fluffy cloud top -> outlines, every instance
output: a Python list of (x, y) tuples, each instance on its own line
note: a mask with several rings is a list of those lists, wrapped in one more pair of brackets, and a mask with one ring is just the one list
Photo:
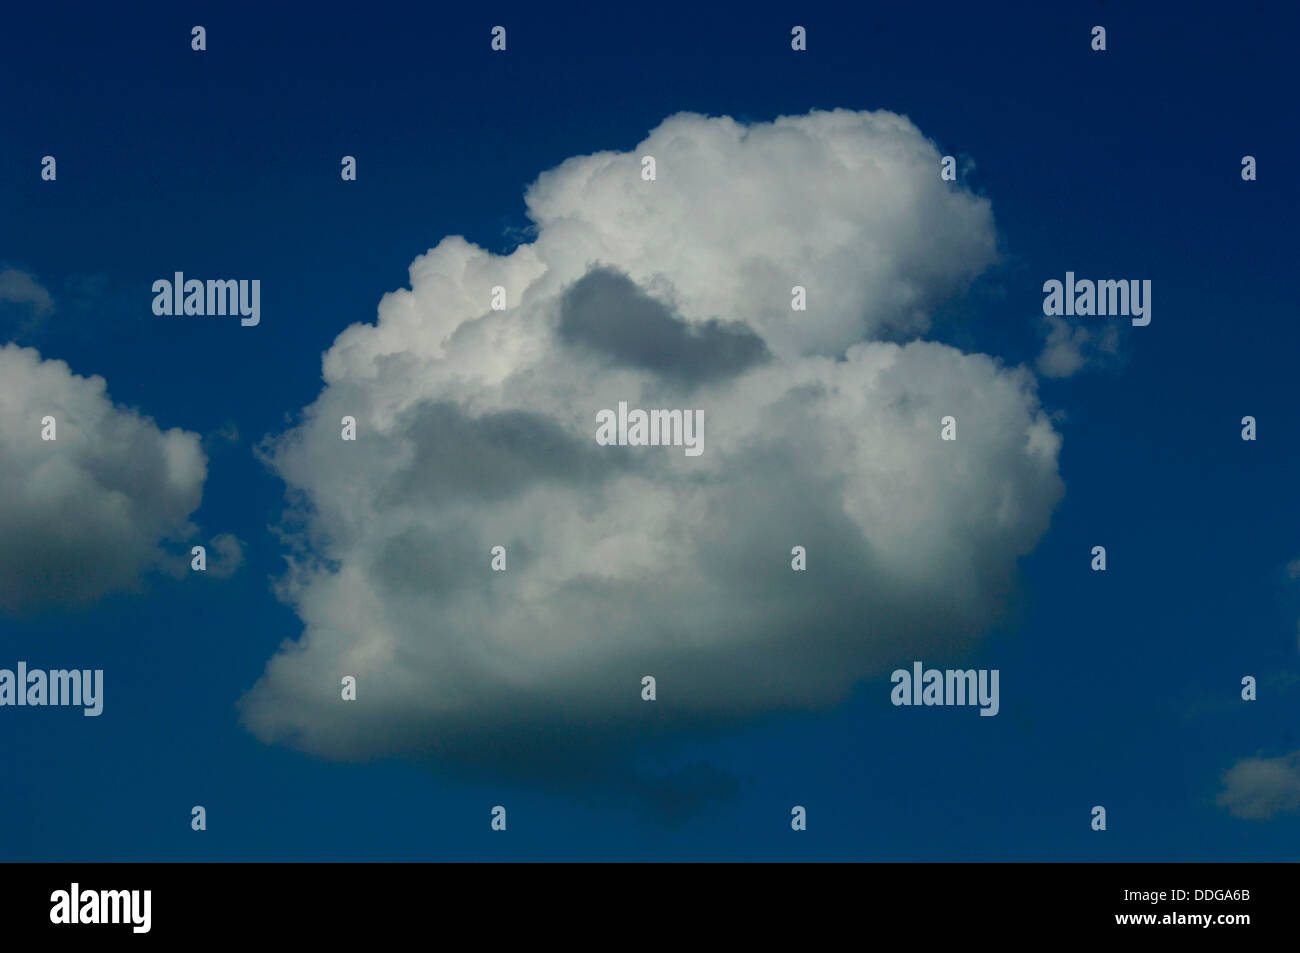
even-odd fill
[[(242, 702), (245, 723), (260, 737), (342, 759), (397, 751), (500, 764), (783, 708), (834, 704), (859, 680), (931, 651), (958, 655), (1004, 609), (1018, 557), (1036, 545), (1061, 494), (1057, 435), (1038, 406), (1032, 374), (916, 337), (928, 328), (930, 307), (959, 291), (994, 259), (995, 235), (989, 203), (940, 180), (938, 151), (907, 119), (891, 114), (832, 111), (750, 125), (685, 113), (668, 118), (632, 151), (576, 157), (541, 175), (525, 195), (538, 238), (502, 257), (450, 236), (410, 266), (411, 288), (383, 296), (376, 325), (352, 325), (323, 357), (325, 388), (295, 428), (266, 442), (266, 460), (289, 485), (298, 544), (283, 589), (304, 622)], [(596, 413), (622, 401), (632, 407), (704, 410), (704, 454), (688, 458), (680, 448), (597, 446)], [(357, 676), (357, 701), (340, 702), (341, 676)], [(656, 676), (659, 702), (641, 701), (641, 677)], [(940, 418), (958, 418), (958, 440), (940, 441)], [(507, 572), (489, 571), (489, 551), (506, 546)], [(807, 547), (808, 571), (791, 571), (791, 547)], [(494, 285), (506, 287), (508, 310), (488, 310)], [(342, 416), (357, 418), (357, 442), (340, 440)], [(792, 286), (807, 288), (807, 311), (791, 311)], [(657, 181), (641, 179), (643, 155), (656, 157)]]
[[(188, 516), (198, 507), (207, 470), (198, 435), (177, 429), (161, 431), (152, 420), (111, 403), (103, 377), (78, 377), (62, 361), (42, 359), (37, 351), (9, 344), (0, 349), (0, 515), (0, 612), (23, 612), (53, 604), (82, 605), (112, 590), (133, 587), (142, 571), (162, 559), (161, 541), (189, 530)], [(42, 417), (55, 417), (57, 440), (41, 440)]]

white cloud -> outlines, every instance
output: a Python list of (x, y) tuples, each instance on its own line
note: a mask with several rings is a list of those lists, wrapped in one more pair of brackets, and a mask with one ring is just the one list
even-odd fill
[(1237, 817), (1253, 820), (1266, 820), (1285, 812), (1300, 810), (1300, 750), (1289, 754), (1273, 758), (1252, 757), (1239, 761), (1224, 775), (1223, 788), (1215, 802)]
[(1072, 325), (1059, 316), (1045, 316), (1044, 320), (1048, 328), (1047, 339), (1037, 361), (1037, 371), (1045, 377), (1062, 378), (1071, 376), (1088, 366), (1102, 365), (1118, 353), (1118, 331), (1114, 322), (1101, 325), (1090, 329), (1081, 324)]
[(232, 577), (242, 565), (244, 557), (244, 542), (231, 533), (222, 533), (213, 537), (207, 548), (207, 571), (210, 576), (221, 579)]
[(0, 304), (9, 303), (29, 305), (38, 313), (49, 312), (53, 307), (53, 301), (47, 289), (26, 272), (10, 267), (0, 269)]
[[(0, 612), (23, 612), (54, 604), (83, 605), (108, 592), (135, 586), (141, 572), (163, 559), (162, 541), (189, 531), (188, 517), (198, 505), (207, 468), (197, 435), (177, 429), (161, 431), (151, 419), (111, 403), (104, 378), (75, 376), (64, 361), (42, 359), (36, 350), (9, 344), (0, 349), (0, 516)], [(47, 415), (56, 418), (56, 441), (41, 440), (41, 420)]]
[[(289, 486), (303, 530), (283, 590), (305, 623), (241, 703), (246, 724), (259, 736), (334, 757), (430, 751), (503, 765), (531, 750), (599, 744), (786, 707), (834, 704), (861, 678), (933, 650), (958, 653), (1005, 609), (1017, 558), (1037, 543), (1061, 494), (1057, 435), (1038, 406), (1032, 374), (936, 343), (884, 343), (924, 332), (930, 307), (955, 293), (994, 260), (995, 236), (989, 203), (939, 180), (939, 152), (904, 117), (836, 110), (753, 125), (686, 114), (670, 117), (631, 152), (577, 157), (542, 175), (525, 194), (538, 239), (499, 257), (452, 236), (411, 264), (411, 288), (384, 296), (377, 325), (352, 325), (323, 357), (325, 389), (296, 428), (267, 442), (266, 459)], [(623, 400), (635, 407), (703, 408), (705, 453), (692, 459), (676, 448), (596, 447), (595, 412)], [(659, 678), (655, 717), (639, 696), (641, 675)], [(507, 546), (508, 572), (489, 572), (491, 546)], [(940, 442), (940, 417), (958, 417), (958, 441)], [(341, 676), (358, 676), (357, 701), (340, 702)], [(790, 548), (808, 547), (808, 572), (790, 571)], [(358, 442), (340, 441), (341, 416), (357, 417)], [(510, 309), (489, 312), (490, 289), (506, 287)], [(808, 288), (808, 311), (791, 311), (790, 288)], [(640, 156), (656, 156), (658, 181), (642, 181)]]

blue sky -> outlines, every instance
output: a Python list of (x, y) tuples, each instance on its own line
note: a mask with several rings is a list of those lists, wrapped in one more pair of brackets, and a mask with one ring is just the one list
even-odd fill
[[(0, 152), (0, 264), (28, 273), (50, 291), (55, 308), (33, 326), (22, 306), (0, 304), (0, 333), (82, 373), (103, 375), (114, 402), (203, 436), (210, 465), (195, 523), (245, 541), (245, 562), (230, 580), (147, 576), (140, 591), (114, 593), (79, 611), (56, 608), (0, 620), (0, 662), (105, 669), (105, 715), (90, 720), (71, 710), (0, 709), (0, 857), (25, 860), (606, 859), (1294, 860), (1300, 815), (1244, 820), (1215, 804), (1224, 773), (1241, 759), (1300, 750), (1300, 585), (1285, 568), (1300, 555), (1294, 433), (1294, 148), (1294, 12), (1279, 5), (1158, 5), (1138, 11), (1106, 3), (891, 10), (747, 5), (743, 12), (613, 6), (591, 13), (346, 9), (270, 13), (256, 6), (53, 14), (15, 8), (0, 41), (0, 81), (7, 92)], [(303, 622), (270, 589), (283, 570), (284, 484), (252, 452), (264, 435), (282, 433), (321, 390), (321, 355), (351, 323), (373, 320), (381, 295), (407, 285), (411, 260), (453, 234), (504, 255), (525, 237), (524, 187), (568, 157), (636, 147), (664, 118), (683, 110), (755, 123), (835, 107), (905, 114), (941, 151), (971, 160), (961, 184), (991, 202), (1001, 258), (938, 314), (930, 338), (1031, 366), (1043, 345), (1042, 282), (1065, 275), (1150, 278), (1155, 291), (1151, 326), (1121, 329), (1118, 358), (1063, 379), (1039, 378), (1039, 395), (1063, 440), (1058, 466), (1066, 490), (1006, 602), (1007, 616), (963, 660), (1001, 671), (1002, 711), (993, 719), (965, 710), (891, 707), (886, 676), (866, 679), (847, 700), (810, 713), (784, 710), (650, 743), (636, 755), (650, 771), (680, 770), (717, 796), (699, 810), (647, 816), (570, 780), (553, 784), (467, 775), (449, 763), (380, 757), (340, 763), (260, 740), (240, 725), (235, 705)], [(150, 310), (152, 280), (173, 273), (261, 278), (263, 324), (157, 318)], [(507, 26), (509, 52), (492, 56), (487, 31)], [(808, 26), (808, 52), (789, 51), (791, 24)], [(358, 181), (339, 181), (339, 156), (358, 156)], [(509, 832), (490, 831), (488, 810), (508, 806)], [(1259, 701), (1240, 701), (1241, 676), (1259, 678)], [(57, 156), (58, 182), (40, 181), (39, 158)], [(808, 807), (808, 831), (789, 830), (792, 804)], [(189, 50), (192, 24), (207, 26), (208, 51)], [(1089, 51), (1092, 25), (1107, 26), (1108, 51)], [(1108, 571), (1089, 571), (1090, 548), (1106, 545)], [(1089, 830), (1092, 805), (1107, 806), (1108, 831)], [(193, 804), (207, 807), (208, 831), (189, 830)], [(1258, 418), (1259, 440), (1239, 439), (1245, 414)], [(1239, 163), (1258, 158), (1259, 181), (1242, 182)]]

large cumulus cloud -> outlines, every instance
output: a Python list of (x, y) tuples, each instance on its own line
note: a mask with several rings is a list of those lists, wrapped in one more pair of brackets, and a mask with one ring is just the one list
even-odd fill
[[(188, 517), (199, 505), (207, 465), (197, 434), (175, 429), (161, 430), (152, 420), (110, 401), (103, 377), (79, 377), (61, 360), (43, 360), (36, 350), (10, 344), (0, 348), (0, 504), (0, 613), (23, 613), (51, 605), (82, 606), (113, 590), (134, 588), (144, 570), (163, 566), (165, 541), (190, 532)], [(56, 440), (42, 441), (42, 417), (55, 417)]]
[[(377, 323), (350, 326), (323, 358), (325, 388), (294, 428), (267, 441), (264, 457), (290, 488), (293, 555), (282, 589), (304, 622), (241, 703), (245, 722), (259, 737), (339, 758), (421, 752), (502, 766), (558, 758), (703, 723), (718, 724), (772, 710), (834, 704), (861, 679), (928, 652), (958, 655), (1006, 608), (1018, 557), (1035, 546), (1063, 489), (1057, 471), (1058, 437), (1038, 405), (1031, 373), (922, 339), (932, 306), (957, 293), (995, 258), (995, 232), (988, 202), (940, 180), (937, 150), (907, 119), (891, 114), (832, 111), (750, 125), (684, 113), (667, 119), (632, 151), (576, 157), (541, 175), (525, 194), (537, 239), (501, 257), (451, 236), (410, 265), (411, 288), (383, 296)], [(702, 408), (705, 452), (690, 458), (678, 447), (606, 447), (595, 444), (596, 412), (624, 401), (639, 408)], [(640, 700), (641, 676), (658, 678), (658, 702)], [(358, 677), (357, 701), (340, 701), (341, 676)], [(489, 571), (489, 550), (506, 546), (508, 571)], [(958, 418), (958, 440), (940, 441), (940, 417)], [(791, 571), (792, 546), (807, 547), (808, 571)], [(357, 442), (340, 440), (342, 416), (358, 419)], [(791, 311), (791, 286), (807, 288), (808, 310)], [(507, 289), (508, 310), (488, 310), (494, 285)], [(657, 181), (641, 179), (643, 155), (657, 159)]]

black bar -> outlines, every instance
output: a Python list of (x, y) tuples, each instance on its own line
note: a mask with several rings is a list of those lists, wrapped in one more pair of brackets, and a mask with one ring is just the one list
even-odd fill
[[(929, 946), (944, 937), (986, 942), (1049, 937), (1140, 935), (1143, 941), (1180, 943), (1203, 935), (1217, 942), (1295, 931), (1295, 867), (1286, 864), (6, 864), (0, 904), (6, 935), (96, 941), (115, 935), (137, 942), (271, 937), (372, 940), (428, 929), (422, 935), (432, 946), (520, 936), (523, 941), (553, 940), (558, 935), (601, 940), (602, 948), (642, 939), (675, 946), (703, 933), (753, 934), (759, 941), (789, 934), (803, 948), (846, 930), (848, 936), (878, 943), (900, 931)], [(82, 911), (96, 917), (105, 891), (141, 891), (129, 906), (122, 894), (109, 894), (105, 919), (118, 907), (120, 924), (52, 923), (76, 883)], [(148, 931), (143, 926), (143, 891), (149, 891)]]

